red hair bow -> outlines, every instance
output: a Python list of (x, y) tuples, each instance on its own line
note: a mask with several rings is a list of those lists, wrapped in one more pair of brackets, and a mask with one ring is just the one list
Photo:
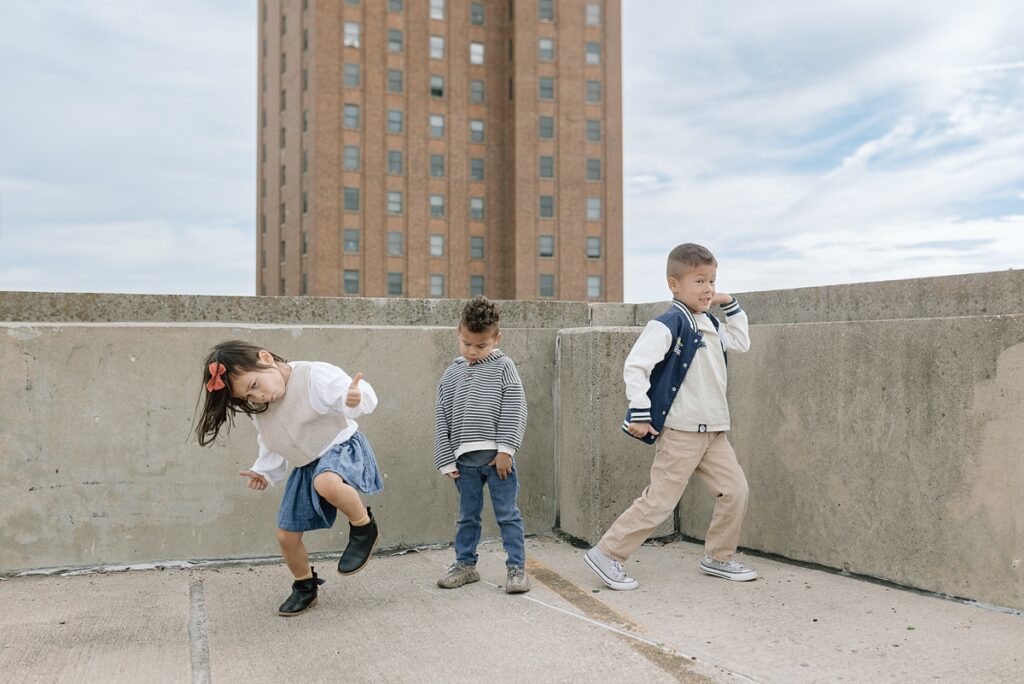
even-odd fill
[(206, 383), (206, 388), (208, 392), (218, 391), (226, 386), (222, 378), (223, 374), (226, 372), (226, 368), (222, 363), (213, 362), (209, 364), (208, 370), (209, 370), (211, 376), (210, 380)]

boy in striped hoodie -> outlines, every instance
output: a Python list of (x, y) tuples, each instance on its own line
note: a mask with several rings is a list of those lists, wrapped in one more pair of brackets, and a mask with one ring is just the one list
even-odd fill
[(456, 560), (438, 582), (441, 588), (456, 588), (481, 579), (476, 567), (478, 555), (476, 551), (480, 536), (484, 484), (488, 487), (507, 558), (506, 593), (528, 592), (531, 583), (525, 572), (525, 544), (522, 517), (516, 502), (519, 486), (514, 456), (522, 444), (527, 416), (527, 406), (521, 381), (514, 362), (496, 347), (500, 339), (498, 310), (494, 304), (482, 296), (478, 296), (465, 305), (457, 331), (461, 355), (445, 370), (437, 389), (435, 444), (435, 466), (452, 480), (459, 493), (459, 512), (455, 541)]

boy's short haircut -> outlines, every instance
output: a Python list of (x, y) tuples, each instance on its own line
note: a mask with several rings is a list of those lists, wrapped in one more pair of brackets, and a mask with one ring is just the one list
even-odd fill
[(717, 261), (711, 251), (701, 245), (693, 243), (685, 243), (677, 246), (670, 252), (667, 262), (667, 277), (681, 277), (686, 269), (709, 264), (717, 266)]
[(481, 333), (492, 329), (497, 332), (499, 317), (499, 313), (495, 304), (482, 295), (478, 295), (465, 305), (462, 314), (460, 325), (473, 333)]

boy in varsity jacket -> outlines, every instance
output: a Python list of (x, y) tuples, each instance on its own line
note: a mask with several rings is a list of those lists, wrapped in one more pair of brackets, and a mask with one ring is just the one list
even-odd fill
[(506, 593), (528, 592), (531, 583), (525, 572), (525, 544), (522, 517), (516, 502), (519, 486), (514, 456), (522, 444), (527, 418), (527, 408), (523, 387), (514, 362), (496, 347), (500, 339), (499, 314), (496, 306), (481, 295), (465, 305), (457, 331), (461, 355), (444, 372), (437, 390), (435, 444), (435, 464), (439, 471), (452, 479), (459, 493), (459, 512), (455, 541), (456, 560), (437, 584), (443, 588), (456, 588), (479, 580), (476, 551), (480, 535), (484, 484), (488, 488), (507, 557)]
[[(734, 560), (748, 499), (748, 484), (725, 433), (731, 427), (726, 395), (727, 352), (746, 352), (749, 348), (748, 319), (735, 298), (715, 290), (717, 260), (704, 246), (688, 243), (674, 247), (667, 260), (667, 282), (674, 299), (668, 311), (648, 323), (626, 359), (623, 373), (629, 405), (622, 429), (634, 438), (656, 446), (650, 484), (585, 555), (584, 561), (611, 589), (634, 590), (639, 583), (625, 573), (621, 565), (674, 510), (692, 474), (696, 473), (715, 498), (714, 513), (706, 536), (701, 571), (736, 582), (756, 579), (756, 571)], [(714, 305), (720, 305), (726, 319), (721, 322), (708, 311)]]

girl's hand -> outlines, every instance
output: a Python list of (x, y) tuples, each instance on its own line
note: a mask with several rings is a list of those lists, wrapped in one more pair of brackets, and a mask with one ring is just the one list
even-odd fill
[(248, 477), (249, 481), (247, 486), (251, 489), (260, 490), (264, 490), (267, 488), (268, 484), (267, 480), (261, 475), (252, 471), (246, 470), (242, 471), (239, 471), (239, 476)]
[(358, 372), (353, 379), (346, 397), (345, 405), (350, 408), (356, 408), (361, 402), (361, 392), (359, 388), (359, 384), (363, 376), (362, 372)]
[(499, 452), (494, 460), (488, 465), (493, 465), (496, 469), (499, 479), (505, 480), (512, 471), (512, 458), (510, 454), (502, 452)]
[(731, 295), (721, 292), (717, 292), (713, 297), (711, 303), (713, 306), (716, 305), (721, 306), (729, 303), (732, 299)]

